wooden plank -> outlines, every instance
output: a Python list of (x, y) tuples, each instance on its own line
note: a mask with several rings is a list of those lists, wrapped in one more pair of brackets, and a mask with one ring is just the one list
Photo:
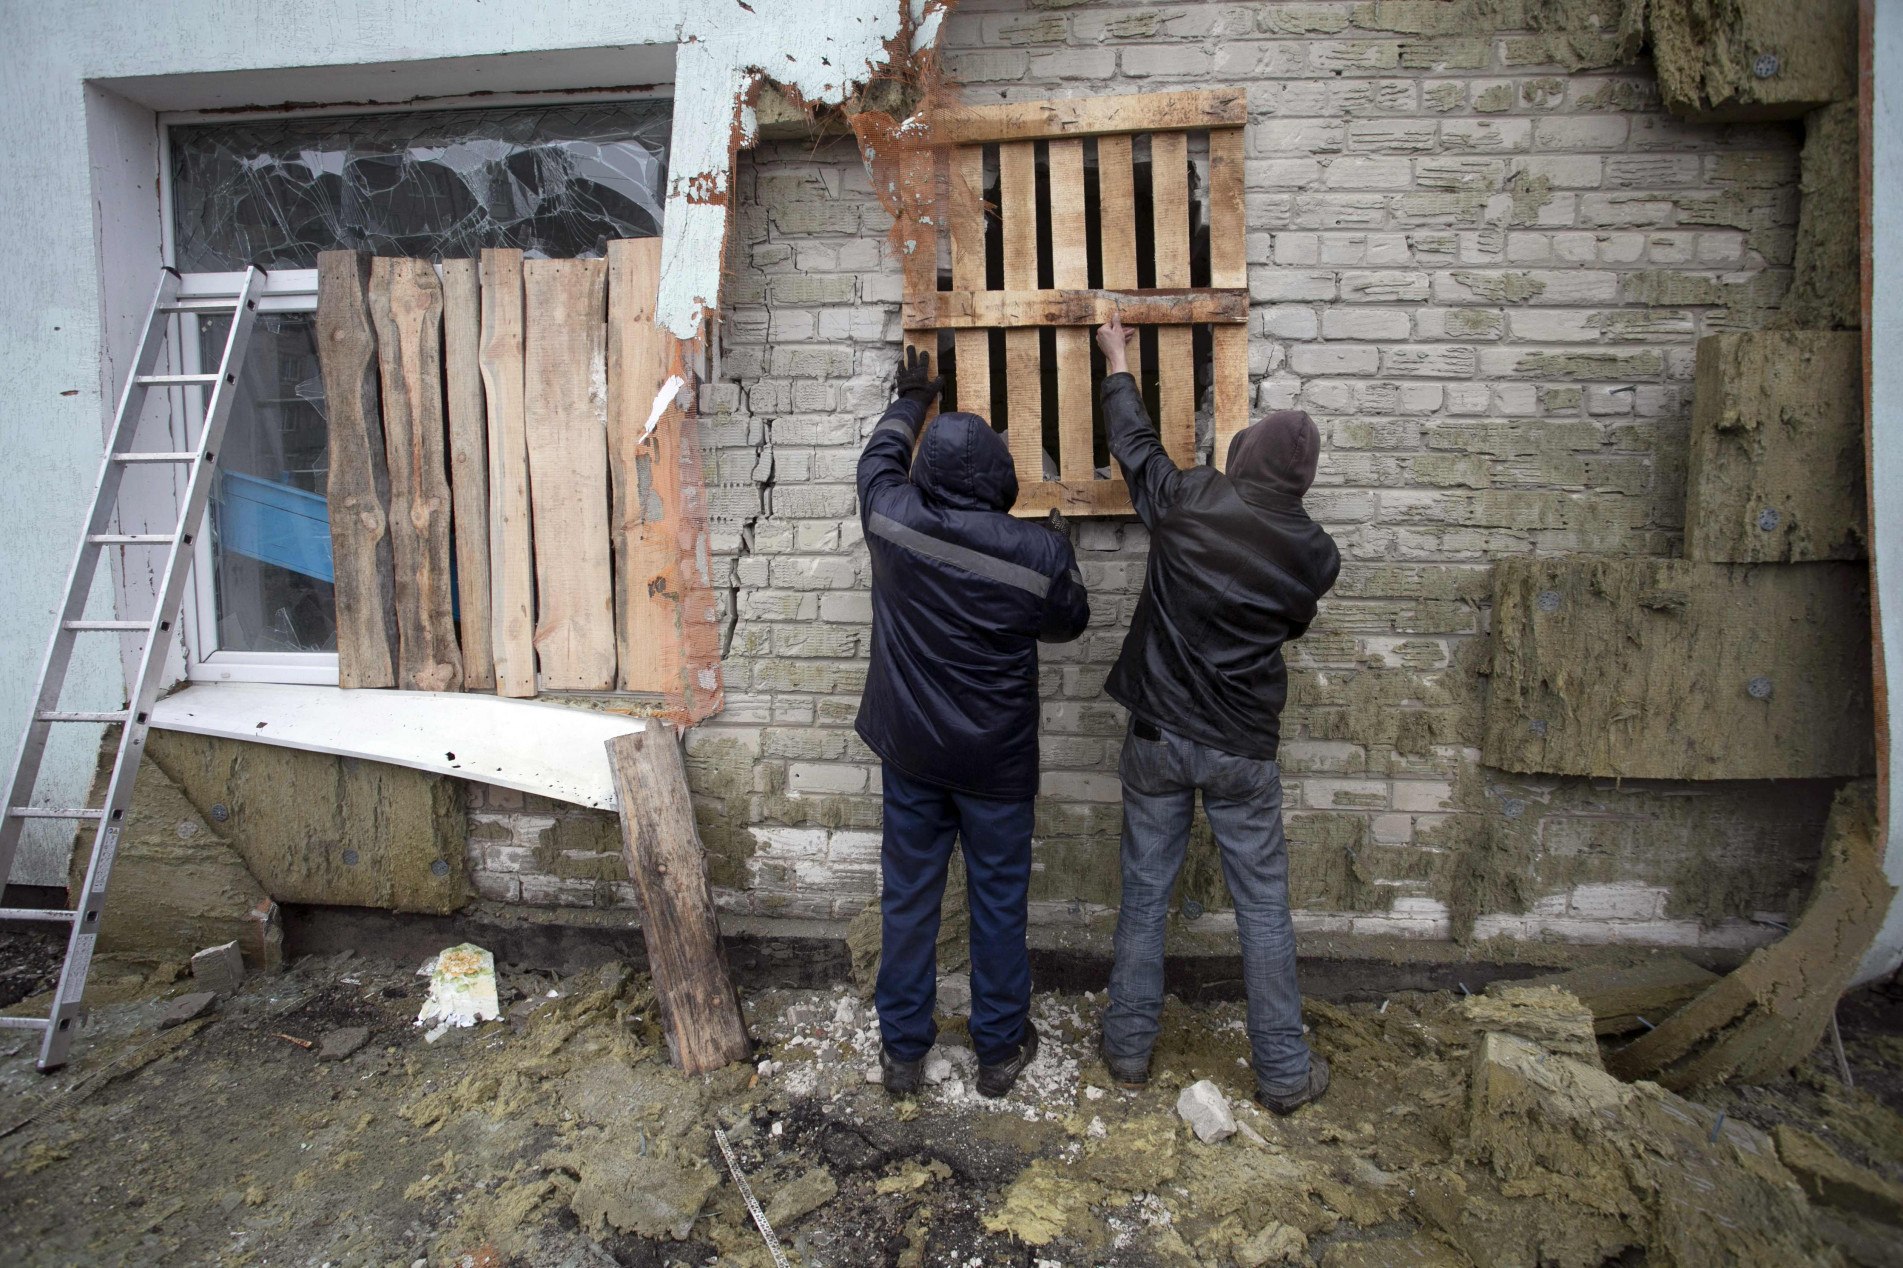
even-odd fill
[(958, 290), (935, 292), (907, 316), (908, 325), (956, 329), (1031, 326), (1093, 326), (1109, 320), (1113, 312), (1120, 313), (1125, 325), (1222, 324), (1245, 325), (1248, 319), (1249, 297), (1246, 289), (1217, 290), (1205, 288), (1138, 289), (1054, 289), (1019, 291)]
[[(1006, 290), (1031, 290), (1038, 285), (1034, 144), (1027, 141), (1000, 146), (1000, 210), (1003, 234), (1003, 282)], [(1013, 329), (1006, 331), (1007, 436), (1020, 484), (1042, 479), (1043, 469), (1041, 364), (1038, 332), (1030, 329)]]
[(442, 288), (434, 267), (424, 260), (379, 257), (372, 264), (369, 304), (378, 339), (386, 451), (391, 477), (390, 521), (399, 645), (397, 686), (408, 689), (448, 691), (461, 688), (462, 660), (453, 620), (450, 569), (451, 501), (446, 472), (442, 369)]
[(1240, 127), (1247, 123), (1247, 93), (1239, 88), (1022, 102), (985, 106), (953, 106), (931, 112), (930, 137), (934, 145), (1021, 141), (1058, 137), (1143, 132), (1160, 130)]
[[(1210, 131), (1209, 248), (1212, 287), (1247, 287), (1243, 130), (1219, 129)], [(1212, 331), (1212, 363), (1214, 406), (1213, 460), (1218, 469), (1225, 468), (1229, 447), (1235, 435), (1249, 423), (1250, 391), (1246, 327), (1218, 327)]]
[(655, 995), (673, 1063), (688, 1074), (701, 1074), (750, 1057), (751, 1048), (722, 945), (679, 743), (671, 727), (654, 722), (642, 731), (610, 740), (606, 746), (614, 772), (624, 853), (642, 908), (641, 926)]
[[(987, 285), (985, 235), (983, 152), (979, 146), (954, 148), (950, 157), (948, 221), (953, 285), (963, 292), (983, 292)], [(955, 408), (990, 419), (995, 408), (991, 396), (990, 336), (983, 330), (961, 330), (954, 336), (959, 384)], [(935, 320), (926, 324), (943, 326)]]
[(389, 481), (378, 392), (375, 342), (364, 292), (369, 259), (354, 251), (331, 251), (318, 255), (317, 341), (328, 415), (328, 472), (326, 492), (334, 569), (339, 685), (345, 688), (394, 687), (398, 641), (392, 551), (389, 535)]
[(1022, 517), (1042, 516), (1053, 509), (1072, 515), (1130, 515), (1133, 511), (1125, 480), (1113, 479), (1068, 482), (1060, 481), (1041, 481), (1021, 482), (1018, 499), (1011, 509), (1012, 514)]
[(491, 603), (488, 491), (487, 422), (480, 365), (481, 304), (476, 259), (446, 259), (441, 264), (444, 296), (444, 360), (460, 644), (462, 649), (464, 690), (494, 690), (495, 684)]
[[(902, 229), (898, 237), (902, 258), (902, 272), (906, 300), (911, 301), (936, 293), (937, 281), (939, 216), (937, 210), (936, 153), (926, 148), (907, 152), (900, 160), (900, 218)], [(903, 335), (903, 346), (917, 349), (929, 358), (934, 377), (940, 372), (936, 330), (906, 328)], [(940, 411), (942, 401), (935, 399), (926, 409), (926, 423)]]
[(605, 325), (607, 267), (603, 260), (528, 260), (523, 265), (526, 322), (524, 383), (537, 597), (536, 647), (543, 690), (611, 690), (615, 685), (616, 659), (610, 550)]
[[(1095, 479), (1092, 427), (1091, 334), (1087, 328), (1060, 328), (1055, 335), (1058, 420), (1058, 458), (1061, 478), (1069, 482)], [(1054, 286), (1061, 288), (1088, 287), (1087, 234), (1085, 217), (1083, 143), (1082, 139), (1057, 139), (1048, 144), (1048, 158)]]
[(683, 417), (672, 392), (651, 433), (646, 427), (677, 355), (675, 339), (654, 321), (660, 274), (660, 238), (611, 241), (608, 246), (608, 439), (613, 502), (611, 519), (615, 566), (615, 622), (621, 690), (644, 692), (680, 691), (682, 651), (679, 516), (681, 510), (680, 443)]
[[(1107, 292), (1125, 292), (1135, 290), (1138, 281), (1135, 227), (1135, 202), (1132, 139), (1127, 135), (1102, 136), (1098, 142), (1099, 202), (1099, 226), (1102, 257), (1102, 282)], [(1140, 386), (1143, 380), (1141, 344), (1133, 344), (1128, 351), (1128, 365)], [(1126, 324), (1134, 322), (1119, 295), (1117, 302)], [(1247, 303), (1246, 295), (1241, 306), (1246, 321)], [(1097, 318), (1098, 325), (1107, 318)]]
[(482, 312), (480, 359), (488, 426), (492, 641), (498, 694), (511, 697), (532, 697), (536, 692), (533, 616), (534, 588), (524, 391), (523, 254), (517, 249), (484, 249), (479, 265)]
[[(1155, 282), (1160, 287), (1188, 287), (1191, 281), (1187, 152), (1187, 135), (1181, 132), (1158, 132), (1151, 137)], [(1193, 331), (1187, 326), (1164, 326), (1158, 330), (1159, 432), (1166, 451), (1181, 468), (1195, 463), (1195, 401)]]

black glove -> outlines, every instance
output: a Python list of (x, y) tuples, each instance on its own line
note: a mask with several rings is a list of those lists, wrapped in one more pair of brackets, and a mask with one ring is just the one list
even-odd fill
[(913, 347), (907, 347), (895, 378), (895, 394), (900, 398), (916, 402), (927, 409), (942, 390), (943, 378), (930, 377), (930, 356)]

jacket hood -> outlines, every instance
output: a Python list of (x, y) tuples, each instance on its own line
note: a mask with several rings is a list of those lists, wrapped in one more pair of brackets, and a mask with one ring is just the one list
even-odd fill
[(912, 464), (912, 479), (929, 501), (956, 509), (1006, 511), (1015, 503), (1019, 488), (1010, 452), (1005, 442), (979, 415), (948, 411), (930, 421)]
[(1237, 433), (1230, 446), (1225, 472), (1231, 479), (1269, 492), (1299, 499), (1308, 491), (1316, 476), (1319, 451), (1319, 431), (1308, 414), (1298, 410), (1275, 410)]

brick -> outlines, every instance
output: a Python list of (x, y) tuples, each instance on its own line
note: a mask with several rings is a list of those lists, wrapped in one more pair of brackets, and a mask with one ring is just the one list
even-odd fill
[(1212, 55), (1208, 50), (1198, 47), (1163, 45), (1149, 46), (1125, 46), (1118, 52), (1122, 73), (1135, 78), (1202, 79), (1212, 74)]

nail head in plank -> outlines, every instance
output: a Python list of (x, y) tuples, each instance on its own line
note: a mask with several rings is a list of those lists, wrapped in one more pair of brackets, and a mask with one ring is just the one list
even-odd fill
[(326, 489), (334, 572), (339, 687), (385, 688), (394, 686), (398, 637), (389, 517), (389, 482), (375, 364), (376, 348), (365, 293), (369, 267), (368, 258), (354, 251), (331, 251), (318, 254), (317, 345), (326, 398), (328, 471)]
[(984, 106), (954, 106), (934, 111), (930, 117), (930, 137), (934, 144), (969, 144), (1043, 139), (1055, 136), (1075, 136), (1243, 126), (1247, 121), (1247, 96), (1241, 88), (1023, 102)]
[(444, 296), (444, 359), (460, 643), (463, 655), (463, 689), (488, 691), (495, 687), (491, 603), (488, 492), (487, 424), (480, 365), (481, 307), (477, 259), (445, 259), (441, 265)]
[(537, 615), (535, 640), (544, 690), (610, 690), (614, 687), (616, 659), (609, 535), (605, 321), (607, 268), (604, 260), (529, 260), (524, 263), (525, 320), (525, 411), (534, 538)]
[(498, 694), (522, 699), (536, 695), (536, 672), (533, 639), (533, 573), (524, 390), (523, 252), (513, 249), (484, 249), (479, 264), (482, 307), (480, 360), (488, 425), (492, 640)]
[(450, 495), (446, 472), (442, 369), (442, 287), (434, 266), (423, 260), (379, 257), (372, 262), (369, 306), (377, 335), (386, 453), (390, 471), (390, 521), (398, 633), (397, 686), (416, 690), (451, 691), (461, 688), (462, 658), (454, 626), (450, 576)]
[(623, 690), (664, 693), (681, 691), (683, 639), (679, 536), (682, 508), (680, 454), (684, 417), (677, 403), (678, 391), (670, 394), (652, 432), (645, 429), (664, 385), (681, 360), (676, 339), (654, 321), (660, 276), (660, 238), (611, 241), (608, 245), (608, 435), (613, 502), (611, 521), (615, 553), (615, 620), (620, 684)]
[(700, 1074), (750, 1057), (751, 1050), (720, 936), (680, 746), (671, 727), (655, 725), (607, 742), (607, 751), (614, 775), (624, 853), (641, 904), (643, 936), (660, 1013), (674, 1063), (688, 1074)]

